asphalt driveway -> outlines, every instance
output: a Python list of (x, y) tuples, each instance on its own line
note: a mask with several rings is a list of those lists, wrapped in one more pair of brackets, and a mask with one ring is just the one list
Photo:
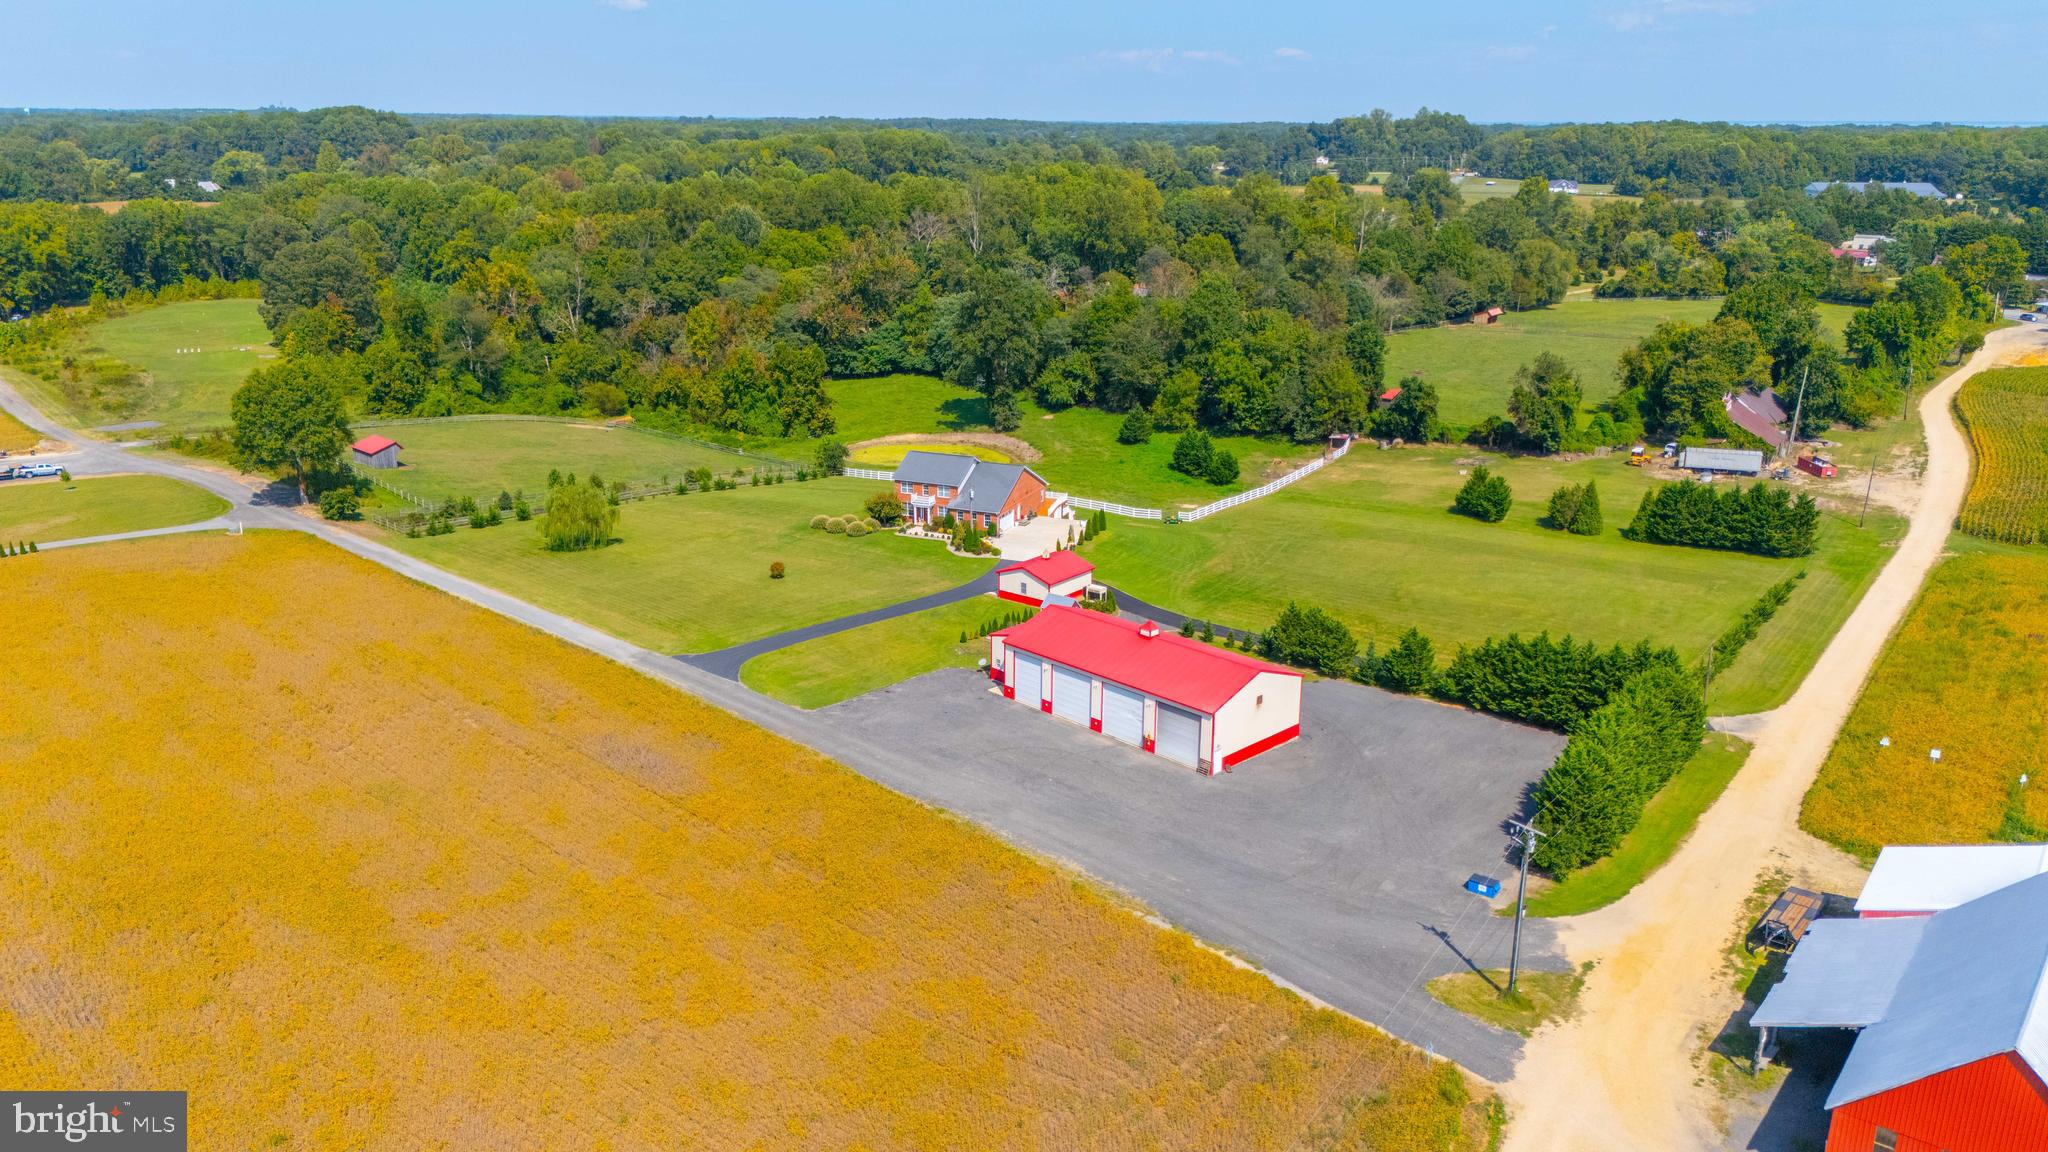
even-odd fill
[[(824, 709), (816, 715), (893, 754), (860, 769), (880, 782), (988, 825), (1024, 847), (1064, 860), (1133, 895), (1176, 924), (1253, 962), (1316, 997), (1497, 1081), (1510, 1074), (1522, 1042), (1439, 1005), (1422, 986), (1431, 978), (1466, 966), (1506, 967), (1512, 923), (1460, 886), (1473, 871), (1502, 878), (1504, 906), (1514, 893), (1503, 822), (1523, 810), (1528, 789), (1564, 745), (1559, 735), (1353, 684), (1319, 681), (1304, 686), (1303, 738), (1216, 778), (1207, 778), (1000, 697), (973, 671), (948, 669)], [(1532, 921), (1524, 934), (1525, 965), (1558, 967), (1548, 925)]]

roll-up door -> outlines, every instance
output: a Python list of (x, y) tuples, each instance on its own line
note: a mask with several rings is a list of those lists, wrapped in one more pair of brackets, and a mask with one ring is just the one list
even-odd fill
[(1036, 657), (1020, 652), (1012, 652), (1012, 679), (1015, 697), (1018, 701), (1037, 707), (1042, 701), (1042, 661)]
[(1053, 714), (1086, 726), (1090, 719), (1090, 678), (1071, 669), (1055, 664), (1053, 668), (1053, 685), (1052, 692)]
[(1143, 733), (1143, 697), (1138, 693), (1106, 682), (1103, 687), (1103, 731), (1113, 738), (1134, 746), (1141, 746)]
[(1157, 708), (1156, 753), (1190, 767), (1199, 767), (1200, 755), (1200, 719), (1198, 715), (1161, 702)]

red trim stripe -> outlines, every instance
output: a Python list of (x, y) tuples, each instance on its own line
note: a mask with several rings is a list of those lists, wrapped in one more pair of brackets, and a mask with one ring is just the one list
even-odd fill
[(1033, 607), (1042, 607), (1043, 600), (1037, 598), (1029, 597), (1022, 594), (999, 589), (996, 594), (1001, 599), (1024, 604)]
[(1296, 724), (1225, 756), (1222, 763), (1226, 769), (1295, 739), (1299, 736), (1300, 726)]

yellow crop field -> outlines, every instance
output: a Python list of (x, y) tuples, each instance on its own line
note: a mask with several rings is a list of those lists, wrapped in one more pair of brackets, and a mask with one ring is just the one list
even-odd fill
[(1976, 465), (1971, 488), (1957, 527), (1973, 535), (2009, 543), (2034, 544), (2048, 541), (2048, 367), (1998, 369), (1982, 372), (1965, 383), (1955, 403), (1973, 443)]
[(1867, 859), (1885, 844), (1984, 842), (2002, 831), (2028, 838), (2048, 825), (2048, 558), (1974, 543), (1970, 550), (1941, 562), (1881, 658), (1804, 803), (1801, 821), (1806, 830)]
[(1230, 964), (1184, 935), (1152, 926), (1089, 884), (684, 694), (294, 533), (171, 537), (45, 553), (9, 562), (7, 608), (12, 630), (38, 638), (37, 674), (0, 678), (0, 1084), (23, 1088), (102, 1086), (187, 1089), (194, 1149), (1480, 1149), (1492, 1124), (1457, 1070)]

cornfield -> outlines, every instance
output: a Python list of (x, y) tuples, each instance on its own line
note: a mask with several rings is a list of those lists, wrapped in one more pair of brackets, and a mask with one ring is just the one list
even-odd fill
[(2011, 812), (2022, 823), (2048, 828), (2048, 557), (1967, 553), (1943, 561), (1882, 656), (1804, 803), (1801, 822), (1806, 830), (1868, 860), (1886, 843), (1981, 843), (1999, 836)]
[(1957, 407), (1973, 443), (1976, 466), (1973, 482), (1957, 527), (1970, 534), (2007, 543), (2032, 544), (2048, 542), (2048, 367), (1999, 369), (1983, 372), (1965, 383), (1957, 399)]
[(9, 628), (38, 640), (33, 672), (0, 679), (0, 1081), (17, 1088), (112, 1086), (188, 1089), (193, 1148), (1479, 1149), (1488, 1141), (1490, 1100), (1472, 1099), (1458, 1070), (1233, 966), (1184, 935), (1151, 926), (1087, 883), (670, 688), (295, 534), (256, 533), (241, 537), (182, 536), (42, 554), (9, 569)]

